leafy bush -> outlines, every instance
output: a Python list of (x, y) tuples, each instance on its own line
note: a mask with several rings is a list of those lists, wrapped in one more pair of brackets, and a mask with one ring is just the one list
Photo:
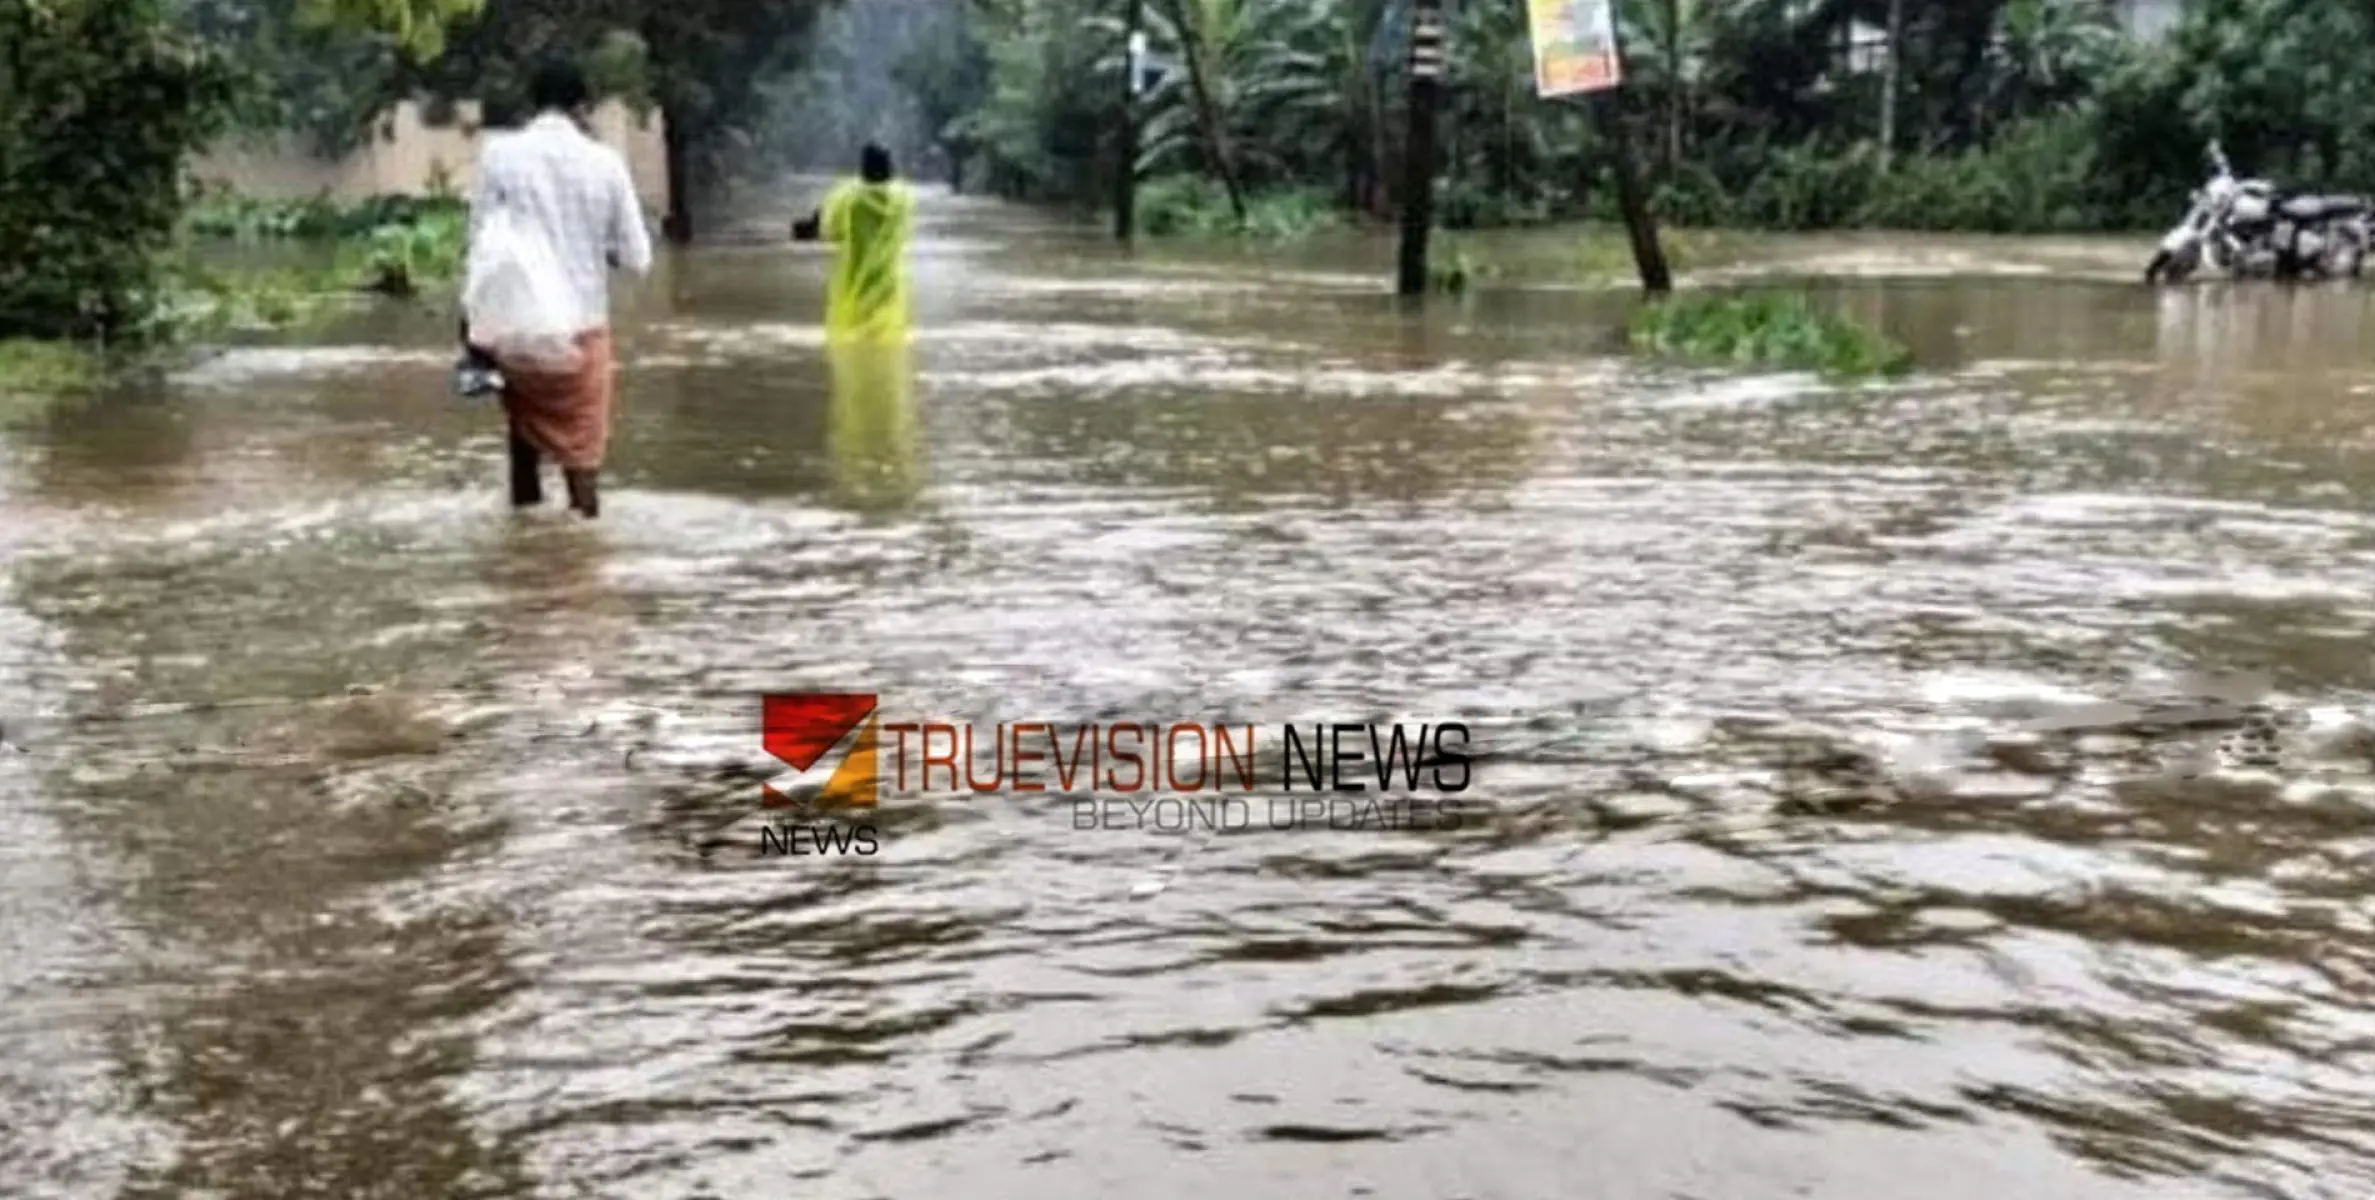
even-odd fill
[(1816, 309), (1800, 294), (1716, 295), (1669, 299), (1643, 306), (1633, 317), (1629, 331), (1630, 344), (1643, 353), (1688, 361), (1807, 370), (1842, 378), (1901, 375), (1912, 367), (1910, 351), (1885, 336), (1838, 314)]
[(181, 212), (184, 162), (220, 130), (236, 96), (235, 77), (219, 56), (179, 32), (166, 0), (11, 0), (0, 4), (0, 46), (8, 51), (0, 72), (0, 248), (0, 337), (115, 339), (145, 328), (159, 295), (160, 271)]

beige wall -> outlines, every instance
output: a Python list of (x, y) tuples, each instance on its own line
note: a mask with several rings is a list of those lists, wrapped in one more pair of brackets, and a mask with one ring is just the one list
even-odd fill
[[(304, 199), (324, 194), (350, 203), (381, 194), (425, 194), (442, 173), (453, 188), (466, 194), (474, 179), (480, 140), (479, 107), (474, 101), (459, 104), (452, 125), (436, 128), (425, 123), (421, 104), (404, 100), (385, 114), (371, 141), (337, 160), (312, 154), (300, 139), (234, 140), (219, 145), (192, 163), (192, 175), (210, 186), (227, 186), (245, 194), (278, 199)], [(660, 115), (641, 117), (620, 102), (610, 101), (592, 115), (595, 135), (624, 155), (647, 210), (663, 211), (666, 199), (665, 159)]]

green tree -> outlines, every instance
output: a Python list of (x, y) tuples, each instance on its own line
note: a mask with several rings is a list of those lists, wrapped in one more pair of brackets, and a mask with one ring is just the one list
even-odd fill
[(317, 28), (370, 31), (386, 35), (406, 54), (417, 61), (435, 59), (444, 50), (447, 28), (458, 21), (475, 15), (483, 8), (484, 0), (299, 0), (298, 16)]
[(663, 117), (670, 202), (667, 229), (677, 239), (690, 238), (699, 190), (752, 156), (753, 136), (767, 114), (766, 81), (786, 75), (798, 64), (826, 0), (495, 0), (478, 17), (455, 26), (442, 58), (408, 74), (402, 85), (450, 97), (477, 97), (487, 102), (490, 121), (517, 115), (529, 62), (549, 52), (594, 58), (605, 52), (632, 61), (642, 95), (627, 97), (655, 104)]
[(164, 0), (0, 0), (0, 246), (0, 337), (117, 339), (142, 333), (155, 309), (162, 260), (180, 214), (185, 161), (224, 127), (237, 97), (237, 77), (219, 53), (178, 26)]
[(348, 27), (326, 27), (297, 19), (299, 0), (181, 0), (186, 27), (218, 49), (241, 73), (241, 85), (232, 123), (241, 130), (262, 133), (288, 131), (307, 137), (316, 152), (331, 158), (347, 152), (364, 141), (374, 121), (397, 95), (405, 59), (392, 40)]
[(2375, 185), (2375, 80), (2368, 76), (2361, 51), (2375, 33), (2375, 20), (2359, 5), (2286, 3), (2282, 0), (2201, 0), (2190, 8), (2172, 38), (2173, 67), (2169, 78), (2178, 88), (2177, 101), (2198, 137), (2219, 136), (2241, 170), (2333, 180), (2364, 188)]

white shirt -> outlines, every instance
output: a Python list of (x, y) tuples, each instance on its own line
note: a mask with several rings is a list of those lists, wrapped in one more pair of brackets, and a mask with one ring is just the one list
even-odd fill
[(651, 243), (630, 173), (619, 153), (584, 133), (566, 116), (549, 112), (536, 118), (520, 131), (492, 136), (482, 151), (470, 208), (474, 244), (483, 216), (497, 206), (506, 206), (549, 236), (589, 321), (606, 324), (609, 309), (608, 270), (612, 264), (640, 276), (648, 272), (652, 259)]

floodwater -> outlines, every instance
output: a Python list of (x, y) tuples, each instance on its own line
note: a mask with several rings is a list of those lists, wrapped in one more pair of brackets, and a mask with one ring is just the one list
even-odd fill
[[(1926, 370), (1881, 387), (1659, 368), (1612, 355), (1623, 295), (1508, 289), (1405, 314), (1384, 291), (1390, 247), (1116, 255), (1097, 236), (982, 203), (934, 197), (916, 255), (921, 332), (906, 364), (829, 364), (815, 336), (821, 260), (808, 248), (727, 244), (669, 259), (622, 316), (623, 406), (602, 522), (506, 511), (495, 420), (446, 394), (445, 316), (363, 311), (304, 343), (239, 347), (147, 388), (0, 414), (0, 1194), (16, 1197), (1365, 1197), (1985, 1198), (2363, 1197), (2375, 1184), (2375, 759), (2349, 746), (2269, 772), (2149, 773), (2143, 740), (2019, 741), (2006, 723), (2073, 697), (2146, 693), (2187, 672), (2263, 672), (2281, 704), (2347, 710), (2374, 700), (2375, 291), (2140, 287), (2138, 247), (1853, 239), (1764, 244), (1758, 270), (1822, 272), (1821, 291), (1913, 344)], [(964, 721), (1471, 721), (1487, 749), (1454, 830), (1081, 831), (1059, 796), (887, 797), (874, 857), (760, 857), (758, 695), (766, 691), (875, 691), (887, 712)]]

